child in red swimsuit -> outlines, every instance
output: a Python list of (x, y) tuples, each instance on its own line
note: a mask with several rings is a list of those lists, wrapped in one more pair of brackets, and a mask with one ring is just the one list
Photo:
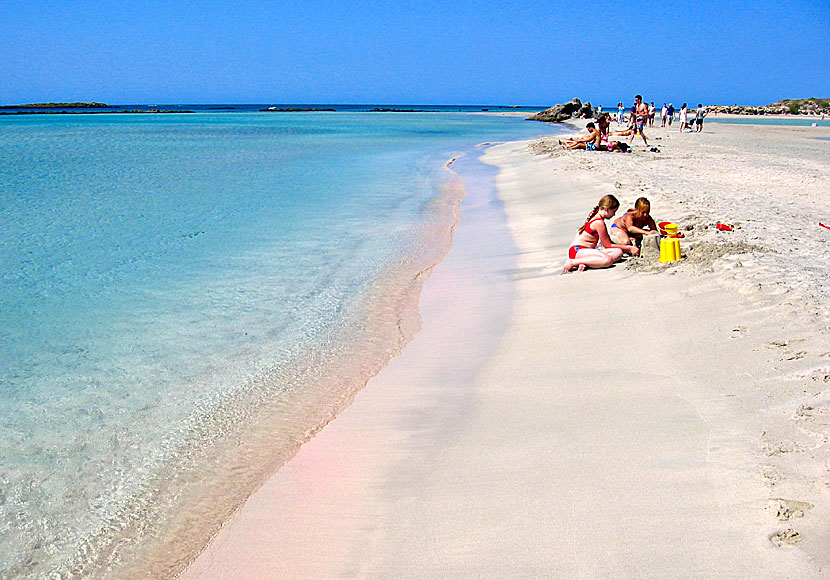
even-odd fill
[[(568, 251), (568, 257), (563, 266), (563, 271), (567, 272), (576, 269), (583, 271), (586, 267), (593, 268), (605, 268), (618, 261), (624, 252), (629, 252), (633, 255), (638, 255), (639, 250), (636, 246), (627, 244), (613, 244), (610, 238), (604, 220), (613, 218), (620, 204), (616, 197), (612, 195), (607, 195), (602, 197), (597, 206), (590, 212), (586, 221), (579, 229)], [(597, 248), (600, 243), (603, 248)]]

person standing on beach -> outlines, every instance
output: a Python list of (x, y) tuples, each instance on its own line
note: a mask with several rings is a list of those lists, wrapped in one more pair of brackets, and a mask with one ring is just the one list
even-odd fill
[(650, 128), (652, 128), (654, 123), (654, 119), (656, 114), (656, 108), (654, 102), (651, 102), (648, 108), (648, 124)]
[(665, 101), (661, 109), (661, 127), (666, 127), (666, 119), (668, 111), (668, 109), (666, 104)]
[(708, 114), (705, 108), (700, 104), (699, 104), (696, 111), (695, 118), (695, 132), (702, 132), (703, 122), (704, 117)]
[(617, 120), (619, 124), (623, 124), (624, 120), (624, 106), (622, 101), (621, 100), (618, 104), (618, 118)]
[(679, 114), (680, 126), (679, 132), (684, 132), (688, 125), (688, 120), (687, 103), (684, 102), (681, 109)]
[(642, 101), (642, 96), (638, 94), (635, 97), (635, 102), (632, 108), (633, 126), (633, 131), (629, 143), (630, 146), (633, 142), (634, 138), (639, 134), (642, 138), (646, 147), (648, 144), (644, 134), (643, 129), (648, 119), (649, 113), (648, 106)]
[(668, 126), (671, 127), (673, 121), (673, 117), (675, 112), (675, 107), (674, 109), (673, 103), (669, 103), (668, 110), (667, 108), (668, 122)]

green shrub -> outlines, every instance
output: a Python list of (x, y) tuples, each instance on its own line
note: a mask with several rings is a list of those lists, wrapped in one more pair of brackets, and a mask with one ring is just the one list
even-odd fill
[(794, 103), (789, 106), (789, 110), (790, 114), (799, 114), (799, 105)]

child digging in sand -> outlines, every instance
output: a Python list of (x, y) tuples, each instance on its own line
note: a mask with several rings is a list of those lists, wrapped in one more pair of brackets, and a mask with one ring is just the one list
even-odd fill
[[(568, 272), (574, 269), (582, 271), (587, 267), (592, 268), (603, 268), (608, 267), (621, 258), (623, 252), (629, 252), (633, 255), (638, 255), (639, 250), (636, 246), (629, 244), (613, 244), (610, 238), (604, 220), (613, 218), (620, 204), (616, 197), (612, 195), (605, 195), (600, 200), (598, 205), (590, 212), (585, 223), (579, 229), (568, 251), (568, 258), (563, 266), (563, 271)], [(596, 247), (601, 243), (603, 248)]]
[(659, 235), (659, 231), (657, 226), (650, 214), (650, 202), (646, 197), (641, 197), (636, 200), (634, 208), (630, 209), (624, 214), (615, 220), (611, 227), (609, 235), (613, 242), (619, 244), (633, 244), (640, 246), (644, 236), (648, 236)]

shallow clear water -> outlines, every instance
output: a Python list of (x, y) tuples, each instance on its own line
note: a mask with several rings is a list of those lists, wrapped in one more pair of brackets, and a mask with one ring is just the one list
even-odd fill
[[(0, 570), (0, 578), (41, 578), (56, 570), (94, 572), (101, 545), (116, 528), (129, 537), (131, 521), (152, 528), (152, 505), (161, 492), (145, 490), (153, 478), (173, 481), (165, 493), (177, 495), (175, 472), (200, 468), (191, 451), (216, 444), (232, 429), (243, 435), (252, 410), (293, 391), (297, 402), (284, 413), (309, 415), (306, 424), (286, 417), (285, 437), (301, 440), (304, 434), (289, 431), (317, 422), (314, 397), (303, 394), (304, 381), (332, 357), (365, 357), (371, 348), (372, 327), (365, 321), (381, 296), (405, 291), (406, 275), (389, 276), (389, 272), (424, 267), (414, 256), (430, 256), (434, 202), (446, 179), (441, 169), (445, 160), (483, 141), (525, 138), (549, 131), (545, 125), (512, 118), (450, 113), (318, 113), (228, 114), (0, 117)], [(371, 344), (356, 351), (347, 339), (358, 336)], [(354, 386), (341, 377), (342, 397)], [(378, 350), (390, 348), (378, 338)]]

